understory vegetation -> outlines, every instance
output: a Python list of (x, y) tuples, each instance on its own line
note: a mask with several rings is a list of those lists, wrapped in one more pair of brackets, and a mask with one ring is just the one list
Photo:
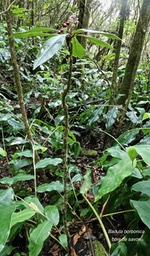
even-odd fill
[[(27, 256), (64, 255), (73, 256), (137, 256), (150, 255), (149, 239), (150, 235), (150, 98), (150, 77), (149, 34), (150, 6), (149, 1), (116, 1), (105, 11), (98, 2), (94, 0), (90, 1), (60, 1), (45, 1), (43, 6), (38, 5), (38, 1), (25, 1), (24, 7), (20, 1), (6, 1), (1, 9), (0, 40), (0, 188), (0, 256)], [(142, 15), (147, 18), (142, 19), (144, 28), (142, 43), (138, 41), (140, 30), (140, 24)], [(86, 27), (82, 21), (82, 16), (87, 15), (87, 5), (89, 9), (89, 19)], [(110, 17), (112, 8), (116, 11), (115, 17)], [(120, 33), (119, 24), (123, 25), (122, 36)], [(49, 23), (49, 8), (51, 8), (51, 19)], [(99, 7), (102, 11), (98, 18)], [(82, 8), (84, 3), (85, 15)], [(42, 20), (43, 13), (47, 13)], [(140, 49), (141, 54), (137, 60)], [(124, 12), (124, 20), (121, 24)]]

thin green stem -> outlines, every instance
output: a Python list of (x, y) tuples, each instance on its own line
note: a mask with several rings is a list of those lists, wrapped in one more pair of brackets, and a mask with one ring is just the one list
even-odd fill
[(101, 217), (107, 217), (117, 215), (126, 213), (131, 212), (135, 212), (135, 210), (133, 209), (129, 210), (126, 210), (112, 213), (105, 214)]
[(2, 134), (2, 139), (3, 147), (6, 153), (6, 158), (7, 164), (9, 164), (9, 160), (7, 154), (5, 140), (4, 133), (2, 125), (1, 124)]
[(87, 198), (86, 196), (82, 194), (82, 195), (92, 210), (96, 217), (100, 225), (100, 227), (101, 227), (107, 243), (109, 250), (111, 247), (111, 242), (109, 238), (108, 234), (102, 221), (99, 215), (91, 203)]
[(35, 157), (36, 159), (35, 154), (36, 156), (35, 152), (34, 145), (31, 141), (32, 149), (32, 160), (33, 166), (34, 180), (34, 185), (35, 197), (37, 197), (37, 177), (36, 166), (36, 162)]

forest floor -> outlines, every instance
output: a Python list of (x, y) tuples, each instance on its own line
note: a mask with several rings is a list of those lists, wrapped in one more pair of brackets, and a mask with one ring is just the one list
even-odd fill
[[(71, 256), (88, 256), (107, 255), (103, 252), (103, 248), (97, 250), (102, 250), (101, 254), (96, 254), (94, 249), (95, 245), (94, 246), (95, 241), (99, 241), (106, 250), (108, 250), (106, 242), (102, 231), (98, 222), (96, 218), (92, 217), (87, 218), (83, 217), (79, 219), (77, 217), (80, 212), (74, 213), (74, 219), (68, 224), (70, 235), (71, 247), (72, 249)], [(103, 149), (104, 143), (104, 138), (103, 134), (97, 134), (97, 137), (93, 138), (89, 132), (84, 132), (80, 138), (81, 147), (84, 147), (85, 152), (75, 159), (74, 164), (78, 166), (81, 174), (84, 175), (88, 167), (91, 171), (91, 178), (93, 183), (98, 182), (105, 173), (101, 167), (95, 166), (95, 162), (100, 156)], [(44, 244), (43, 249), (39, 255), (40, 256), (65, 256), (66, 252), (62, 248), (55, 240), (50, 237)], [(122, 218), (114, 217), (113, 220), (113, 225), (110, 219), (104, 217), (104, 223), (105, 227), (109, 234), (111, 241), (115, 239), (118, 241), (122, 235), (118, 234), (111, 233), (111, 230), (124, 230), (124, 221)], [(20, 255), (26, 255), (26, 232), (25, 228), (21, 230), (18, 236), (12, 241), (11, 245), (16, 248), (12, 255), (13, 256), (15, 252), (20, 252), (25, 253)], [(16, 184), (12, 186), (16, 192), (20, 189), (24, 188), (24, 192), (28, 192), (35, 193), (32, 189), (34, 186), (33, 181), (28, 181), (26, 182), (18, 182), (16, 188)], [(6, 160), (1, 160), (0, 163), (0, 178), (9, 177), (11, 172), (10, 167)], [(46, 196), (38, 197), (43, 205), (47, 205), (50, 200), (48, 193)], [(8, 158), (12, 156), (16, 151), (17, 147), (11, 147), (8, 151)], [(81, 200), (80, 204), (79, 211), (85, 209), (87, 206), (84, 200), (78, 199)], [(45, 172), (47, 182), (51, 182), (54, 178), (48, 173), (50, 172)], [(46, 182), (41, 175), (38, 175), (38, 184), (42, 184)], [(57, 238), (58, 236), (58, 229), (53, 229), (52, 235)], [(88, 193), (87, 196), (90, 201), (93, 201), (94, 197), (92, 193)], [(75, 182), (74, 185), (75, 188), (80, 188), (81, 184), (80, 182)], [(94, 149), (97, 153), (93, 157), (89, 151), (89, 149), (91, 153)], [(0, 189), (8, 188), (6, 187), (8, 186), (0, 184)]]

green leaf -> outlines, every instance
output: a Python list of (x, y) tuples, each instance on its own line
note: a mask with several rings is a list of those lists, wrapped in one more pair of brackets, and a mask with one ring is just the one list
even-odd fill
[(59, 31), (57, 30), (52, 28), (42, 27), (36, 27), (32, 29), (27, 31), (21, 32), (17, 32), (13, 34), (16, 37), (22, 38), (31, 36), (53, 36), (57, 34), (52, 34), (52, 35), (49, 33), (56, 33)]
[(117, 188), (118, 187), (119, 187), (122, 182), (126, 177), (130, 176), (133, 171), (135, 167), (135, 160), (133, 163), (126, 152), (124, 152), (124, 157), (120, 160), (118, 160), (118, 163), (114, 165), (109, 168), (105, 177), (103, 177), (100, 186), (100, 188), (97, 195), (95, 200), (97, 201), (98, 200), (104, 195), (111, 192)]
[(28, 245), (29, 251), (29, 256), (38, 256), (40, 252), (42, 249), (44, 241), (48, 238), (49, 234), (51, 231), (52, 227), (52, 223), (49, 221), (44, 221), (44, 222), (38, 225), (31, 233), (29, 239), (29, 247)]
[(46, 147), (39, 145), (34, 145), (34, 150), (41, 150), (42, 154), (43, 153), (48, 149)]
[(60, 219), (58, 208), (57, 209), (56, 205), (50, 205), (46, 206), (44, 211), (46, 216), (47, 216), (48, 220), (51, 221), (51, 222), (53, 225), (57, 225), (59, 222), (59, 217)]
[(122, 159), (127, 155), (125, 151), (121, 150), (119, 146), (118, 145), (110, 148), (109, 148), (106, 150), (112, 157)]
[(0, 155), (4, 157), (8, 154), (7, 153), (4, 149), (0, 147)]
[(127, 148), (127, 151), (129, 156), (132, 161), (136, 158), (138, 154), (137, 153), (137, 152), (134, 147), (131, 147)]
[(62, 162), (62, 159), (60, 158), (53, 158), (55, 159), (50, 158), (47, 158), (43, 159), (36, 163), (36, 167), (37, 169), (44, 168), (50, 165), (56, 166)]
[(73, 56), (80, 58), (82, 58), (85, 54), (85, 50), (83, 46), (81, 45), (77, 39), (78, 38), (73, 37), (75, 38), (72, 38), (72, 50)]
[(86, 32), (87, 33), (102, 34), (102, 35), (107, 37), (108, 38), (114, 39), (121, 40), (119, 37), (114, 34), (100, 31), (85, 29), (78, 29), (77, 31), (76, 29), (76, 34), (85, 33)]
[(133, 130), (129, 130), (120, 135), (117, 139), (122, 145), (127, 145), (131, 143), (136, 137), (139, 133), (139, 129), (131, 129)]
[(14, 193), (12, 188), (10, 188), (6, 190), (0, 192), (0, 204), (6, 204), (7, 203), (8, 204), (12, 202), (14, 198)]
[(110, 256), (127, 256), (127, 247), (125, 243), (121, 241), (122, 242), (117, 243), (112, 245), (110, 253)]
[(82, 194), (86, 194), (89, 189), (90, 189), (92, 184), (91, 179), (91, 171), (92, 170), (88, 169), (86, 171), (86, 175), (85, 173), (83, 183), (80, 189), (80, 193)]
[(107, 47), (105, 48), (113, 49), (113, 47), (109, 44), (99, 39), (92, 37), (84, 35), (81, 36), (86, 38), (94, 44), (99, 46), (102, 47)]
[(24, 206), (27, 207), (27, 202), (29, 206), (33, 209), (35, 208), (31, 207), (31, 205), (36, 205), (36, 209), (38, 209), (38, 212), (44, 213), (44, 208), (37, 197), (29, 196), (25, 198), (24, 201), (25, 201)]
[(13, 146), (14, 145), (19, 145), (27, 143), (27, 140), (24, 139), (20, 137), (15, 137), (12, 141), (11, 139), (11, 143), (8, 144)]
[(8, 246), (6, 245), (1, 252), (0, 256), (1, 255), (2, 256), (6, 256), (10, 255), (10, 254), (15, 248), (12, 246)]
[(32, 158), (33, 157), (33, 153), (32, 150), (23, 150), (25, 151), (17, 152), (14, 154), (13, 155), (13, 159), (15, 159), (19, 157), (23, 157), (21, 156), (26, 157)]
[(118, 110), (118, 109), (116, 106), (114, 107), (107, 112), (106, 117), (106, 128), (108, 128), (112, 127), (112, 126), (115, 122), (117, 118)]
[(150, 113), (144, 113), (142, 120), (143, 121), (147, 119), (150, 119)]
[(132, 186), (132, 190), (139, 192), (141, 192), (149, 196), (150, 198), (150, 178), (149, 180), (141, 181), (137, 183)]
[(0, 179), (0, 183), (3, 184), (10, 184), (10, 185), (14, 184), (19, 181), (22, 181), (34, 179), (34, 176), (33, 175), (25, 174), (20, 173), (20, 174), (17, 175), (11, 178), (9, 177), (4, 178)]
[(94, 240), (93, 243), (94, 248), (95, 256), (101, 256), (99, 255), (104, 256), (106, 255), (106, 251), (104, 247), (98, 240)]
[(143, 144), (139, 145), (135, 145), (134, 147), (138, 154), (142, 157), (144, 162), (149, 166), (150, 166), (150, 145), (146, 145)]
[[(9, 203), (9, 205), (7, 201), (6, 200), (5, 203), (0, 202), (0, 218), (1, 222), (0, 227), (0, 252), (1, 252), (5, 245), (9, 236), (10, 232), (10, 228), (11, 218), (14, 211), (16, 207), (15, 204)], [(6, 203), (7, 202), (7, 205)]]
[(140, 217), (140, 218), (146, 226), (150, 229), (150, 216), (149, 218), (150, 214), (150, 200), (146, 201), (140, 201), (130, 200), (131, 203), (138, 213)]
[(61, 192), (65, 189), (64, 188), (63, 184), (59, 181), (53, 181), (53, 182), (45, 184), (43, 184), (39, 186), (38, 185), (37, 192), (40, 193), (54, 191)]
[(11, 222), (11, 227), (12, 227), (17, 223), (24, 222), (24, 221), (29, 219), (33, 216), (35, 215), (36, 211), (33, 210), (29, 208), (23, 210), (22, 211), (16, 212), (15, 211), (12, 215)]
[(57, 35), (47, 40), (44, 45), (43, 49), (42, 49), (40, 54), (38, 58), (34, 61), (34, 65), (33, 69), (35, 69), (39, 66), (41, 65), (54, 56), (54, 54), (56, 54), (64, 43), (66, 38), (67, 34), (63, 34), (61, 35)]
[(66, 248), (68, 244), (67, 243), (67, 238), (66, 234), (61, 234), (59, 237), (60, 245), (61, 243), (62, 247)]
[(17, 170), (21, 169), (22, 168), (31, 164), (32, 164), (32, 161), (28, 159), (24, 159), (18, 160), (20, 159), (14, 159), (16, 160), (12, 160), (11, 159), (10, 164), (14, 166), (12, 167)]

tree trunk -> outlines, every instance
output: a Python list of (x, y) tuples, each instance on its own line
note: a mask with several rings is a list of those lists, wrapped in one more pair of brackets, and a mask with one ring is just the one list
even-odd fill
[[(122, 41), (120, 40), (116, 40), (115, 47), (115, 57), (113, 65), (113, 74), (112, 78), (111, 89), (110, 104), (114, 104), (115, 103), (115, 99), (116, 93), (118, 90), (116, 80), (117, 82), (117, 72), (119, 64), (120, 50), (121, 52)], [(118, 36), (121, 40), (123, 36), (124, 25), (125, 19), (126, 21), (127, 8), (128, 0), (122, 0), (120, 14), (120, 20), (119, 25)]]
[[(22, 116), (23, 122), (25, 127), (27, 138), (31, 141), (29, 142), (33, 143), (33, 139), (31, 134), (29, 125), (26, 112), (25, 106), (23, 98), (23, 94), (21, 82), (19, 70), (17, 61), (15, 47), (13, 35), (12, 30), (12, 22), (10, 10), (9, 10), (6, 12), (7, 28), (9, 39), (10, 51), (11, 55), (11, 59), (13, 68), (14, 76), (14, 80), (18, 96), (18, 99)], [(8, 0), (9, 4), (11, 3)]]
[(143, 4), (141, 10), (139, 20), (137, 25), (135, 34), (133, 40), (126, 68), (125, 73), (121, 87), (120, 92), (122, 95), (118, 101), (118, 103), (124, 106), (126, 106), (127, 102), (129, 104), (132, 94), (134, 86), (134, 82), (136, 74), (142, 51), (145, 37), (148, 27), (150, 20), (150, 0), (143, 0)]
[(124, 107), (124, 111), (121, 113), (121, 117), (119, 121), (118, 127), (117, 134), (119, 134), (121, 129), (126, 112), (132, 96), (132, 94), (134, 87), (134, 82), (136, 74), (136, 73), (140, 59), (144, 43), (145, 36), (147, 31), (150, 20), (150, 0), (143, 0), (142, 9), (141, 7), (140, 15), (133, 40), (126, 68), (125, 73), (121, 87), (120, 92), (121, 96), (122, 95), (118, 101), (118, 104), (120, 104)]
[[(84, 28), (88, 29), (89, 22), (90, 16), (91, 6), (92, 0), (79, 0), (78, 5), (79, 10), (79, 14), (78, 18), (79, 20), (79, 24), (78, 28)], [(86, 48), (86, 38), (82, 37), (79, 37), (78, 39), (80, 43), (81, 43), (84, 48)]]

